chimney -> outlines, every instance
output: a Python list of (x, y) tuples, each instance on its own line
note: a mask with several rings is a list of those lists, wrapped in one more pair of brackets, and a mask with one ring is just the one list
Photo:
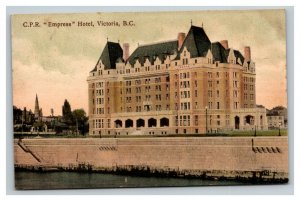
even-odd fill
[(178, 33), (178, 49), (180, 49), (181, 48), (185, 38), (185, 33)]
[(245, 61), (250, 61), (251, 59), (251, 50), (249, 46), (245, 46), (244, 49), (244, 55)]
[(129, 43), (123, 43), (123, 58), (126, 62), (129, 57)]
[(225, 49), (229, 49), (228, 42), (228, 40), (223, 40), (219, 42), (221, 43), (221, 44)]

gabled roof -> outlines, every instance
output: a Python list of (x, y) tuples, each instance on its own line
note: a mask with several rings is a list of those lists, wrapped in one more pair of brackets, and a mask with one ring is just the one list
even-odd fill
[[(191, 26), (189, 31), (179, 51), (178, 48), (178, 40), (168, 41), (145, 45), (139, 46), (129, 57), (126, 62), (128, 62), (133, 66), (137, 60), (143, 66), (147, 58), (153, 66), (153, 64), (157, 57), (163, 62), (167, 56), (175, 55), (177, 61), (185, 46), (190, 53), (191, 58), (200, 57), (206, 57), (208, 51), (211, 50), (213, 55), (214, 60), (223, 63), (227, 63), (227, 58), (229, 54), (230, 49), (226, 49), (218, 42), (211, 43), (203, 28), (201, 27)], [(123, 54), (123, 51), (119, 43), (107, 42), (107, 43), (95, 67), (91, 72), (96, 71), (97, 66), (101, 60), (105, 66), (105, 69), (115, 69), (118, 62), (125, 62), (122, 58)], [(234, 50), (235, 57), (240, 59), (243, 64), (244, 61), (244, 57), (238, 50)]]
[(240, 59), (243, 65), (244, 61), (244, 56), (239, 52), (241, 51), (235, 50), (234, 49), (234, 54), (237, 59), (240, 58)]
[(91, 72), (97, 71), (96, 70), (97, 66), (101, 60), (105, 67), (104, 69), (116, 69), (116, 63), (118, 59), (123, 57), (123, 51), (119, 43), (110, 42), (108, 41), (105, 46), (100, 57), (97, 62), (96, 66), (95, 67)]
[(137, 59), (142, 65), (143, 65), (147, 58), (151, 63), (152, 65), (158, 56), (161, 61), (164, 61), (167, 56), (177, 54), (178, 44), (178, 40), (173, 40), (175, 41), (170, 41), (152, 44), (140, 46), (131, 54), (127, 61), (132, 65), (134, 65)]
[(220, 42), (215, 42), (211, 45), (213, 57), (215, 61), (218, 61), (222, 63), (227, 63), (227, 59), (228, 55), (225, 48), (222, 46)]
[[(234, 55), (238, 61), (238, 57), (241, 61), (243, 65), (244, 62), (244, 58), (242, 54), (241, 55), (240, 51), (236, 50), (232, 50), (234, 51)], [(228, 57), (230, 49), (227, 49), (226, 52), (226, 59)]]
[[(185, 46), (190, 53), (191, 55), (191, 58), (198, 57), (205, 57), (208, 51), (209, 48), (210, 50), (211, 43), (203, 28), (194, 26), (191, 26), (191, 27), (185, 39), (179, 52), (180, 54), (182, 51)], [(177, 58), (178, 60), (179, 56), (179, 54)]]

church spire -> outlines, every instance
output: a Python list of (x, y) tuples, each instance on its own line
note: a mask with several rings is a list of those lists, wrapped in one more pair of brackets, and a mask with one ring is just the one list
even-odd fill
[(38, 98), (37, 93), (36, 95), (35, 103), (35, 107), (34, 114), (35, 118), (39, 118), (40, 114), (40, 112)]

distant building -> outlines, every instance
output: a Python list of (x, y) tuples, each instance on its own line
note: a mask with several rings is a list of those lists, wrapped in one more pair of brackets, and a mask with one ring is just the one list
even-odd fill
[(62, 121), (62, 116), (54, 116), (50, 115), (52, 116), (43, 116), (41, 119), (42, 122), (55, 122)]
[(284, 116), (267, 116), (268, 121), (268, 125), (269, 129), (285, 128), (284, 120)]
[(269, 128), (278, 128), (280, 124), (281, 127), (287, 128), (288, 124), (288, 117), (287, 108), (286, 108), (282, 106), (277, 106), (271, 109), (272, 110), (267, 110), (267, 112), (268, 124)]
[(122, 49), (120, 44), (108, 41), (96, 65), (89, 75), (88, 80), (89, 122), (91, 135), (108, 134), (174, 134), (203, 133), (207, 132), (212, 133), (228, 130), (234, 130), (267, 129), (266, 108), (256, 107), (256, 76), (255, 63), (252, 61), (250, 47), (245, 47), (243, 56), (239, 51), (229, 47), (227, 40), (216, 42), (211, 42), (202, 27), (191, 26), (188, 34), (178, 33), (178, 40), (166, 41), (145, 45), (140, 45), (130, 56), (129, 51), (129, 44), (125, 44)]

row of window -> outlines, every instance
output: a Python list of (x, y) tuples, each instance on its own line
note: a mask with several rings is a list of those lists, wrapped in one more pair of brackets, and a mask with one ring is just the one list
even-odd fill
[(104, 87), (104, 83), (102, 82), (96, 82), (95, 85), (96, 83), (96, 88)]
[[(190, 120), (190, 115), (180, 115), (175, 117), (175, 125), (178, 126), (190, 126), (190, 124), (191, 118)], [(194, 125), (197, 126), (199, 125), (199, 117), (198, 115), (194, 115)], [(213, 120), (213, 116), (212, 115), (208, 115), (207, 122), (210, 125), (212, 125)], [(221, 115), (217, 115), (216, 125), (217, 124), (219, 126), (221, 125), (220, 116)], [(226, 114), (226, 119), (225, 121), (227, 126), (231, 124), (230, 123), (229, 116), (228, 118)]]
[[(190, 91), (181, 91), (180, 94), (181, 94), (181, 98), (190, 98)], [(175, 97), (176, 99), (176, 96)]]
[[(97, 129), (98, 128), (104, 128), (104, 119), (96, 119), (94, 120), (93, 121), (93, 127)], [(109, 119), (107, 119), (106, 124), (107, 124), (107, 128), (110, 128), (111, 126), (111, 120)]]
[(180, 106), (181, 110), (190, 110), (191, 109), (190, 104), (190, 102), (181, 102), (180, 104), (181, 108)]
[(182, 61), (183, 65), (187, 65), (188, 64), (188, 60), (189, 59), (186, 58), (182, 59)]
[[(213, 87), (213, 81), (212, 80), (208, 80), (208, 87), (211, 87), (209, 88)], [(226, 86), (227, 88), (228, 86), (228, 80), (225, 80)], [(218, 81), (217, 79), (216, 84), (219, 85), (220, 83), (219, 79)]]
[[(145, 105), (144, 107), (144, 111), (151, 111), (152, 109), (153, 108), (149, 105)], [(161, 111), (163, 109), (162, 106), (163, 105), (155, 105), (155, 110), (157, 111)], [(135, 112), (142, 112), (142, 106), (136, 106), (136, 108)], [(130, 106), (128, 107), (126, 107), (126, 112), (133, 112), (132, 109), (132, 107)], [(169, 110), (170, 108), (170, 107), (167, 103), (165, 110)], [(122, 106), (121, 109), (122, 111)]]
[[(158, 77), (154, 78), (155, 82), (156, 83), (161, 83), (162, 77)], [(125, 80), (125, 84), (126, 86), (130, 86), (132, 85), (132, 81), (131, 80), (127, 80), (126, 82)], [(144, 81), (145, 84), (149, 84), (151, 82), (151, 78), (145, 78)], [(142, 81), (140, 80), (135, 80), (135, 85), (141, 85), (142, 83)], [(165, 82), (169, 82), (169, 76), (166, 76), (164, 80)], [(122, 81), (120, 81), (120, 85), (122, 85)]]
[(181, 81), (180, 84), (180, 88), (189, 88), (190, 86), (190, 81)]
[(100, 94), (100, 96), (104, 95), (104, 90), (102, 89), (98, 89), (100, 90), (96, 90), (96, 95), (99, 96)]
[(248, 86), (249, 86), (249, 90), (253, 91), (254, 89), (254, 85), (249, 84), (251, 85), (245, 84), (244, 85), (244, 90), (248, 90)]
[(244, 78), (244, 82), (249, 82), (254, 83), (255, 82), (255, 78), (251, 77), (244, 77), (243, 80)]
[[(250, 100), (254, 100), (254, 94), (249, 94)], [(244, 95), (244, 99), (248, 99), (248, 94), (246, 92)]]
[(104, 104), (104, 98), (96, 98), (96, 104)]
[(100, 107), (101, 108), (96, 108), (96, 114), (104, 114), (104, 108)]
[[(155, 88), (156, 91), (162, 91), (162, 85), (156, 85)], [(135, 90), (136, 93), (142, 93), (142, 88), (140, 87), (136, 87)], [(128, 87), (125, 92), (127, 93), (125, 94), (131, 94), (132, 90), (131, 89), (133, 88)], [(145, 86), (145, 92), (150, 92), (151, 90), (151, 86)], [(167, 83), (166, 88), (167, 92), (169, 90), (169, 86)], [(120, 89), (120, 94), (122, 94), (122, 89)]]
[(175, 125), (178, 126), (178, 125), (183, 126), (190, 126), (190, 115), (179, 115), (181, 116), (176, 116), (175, 121)]

